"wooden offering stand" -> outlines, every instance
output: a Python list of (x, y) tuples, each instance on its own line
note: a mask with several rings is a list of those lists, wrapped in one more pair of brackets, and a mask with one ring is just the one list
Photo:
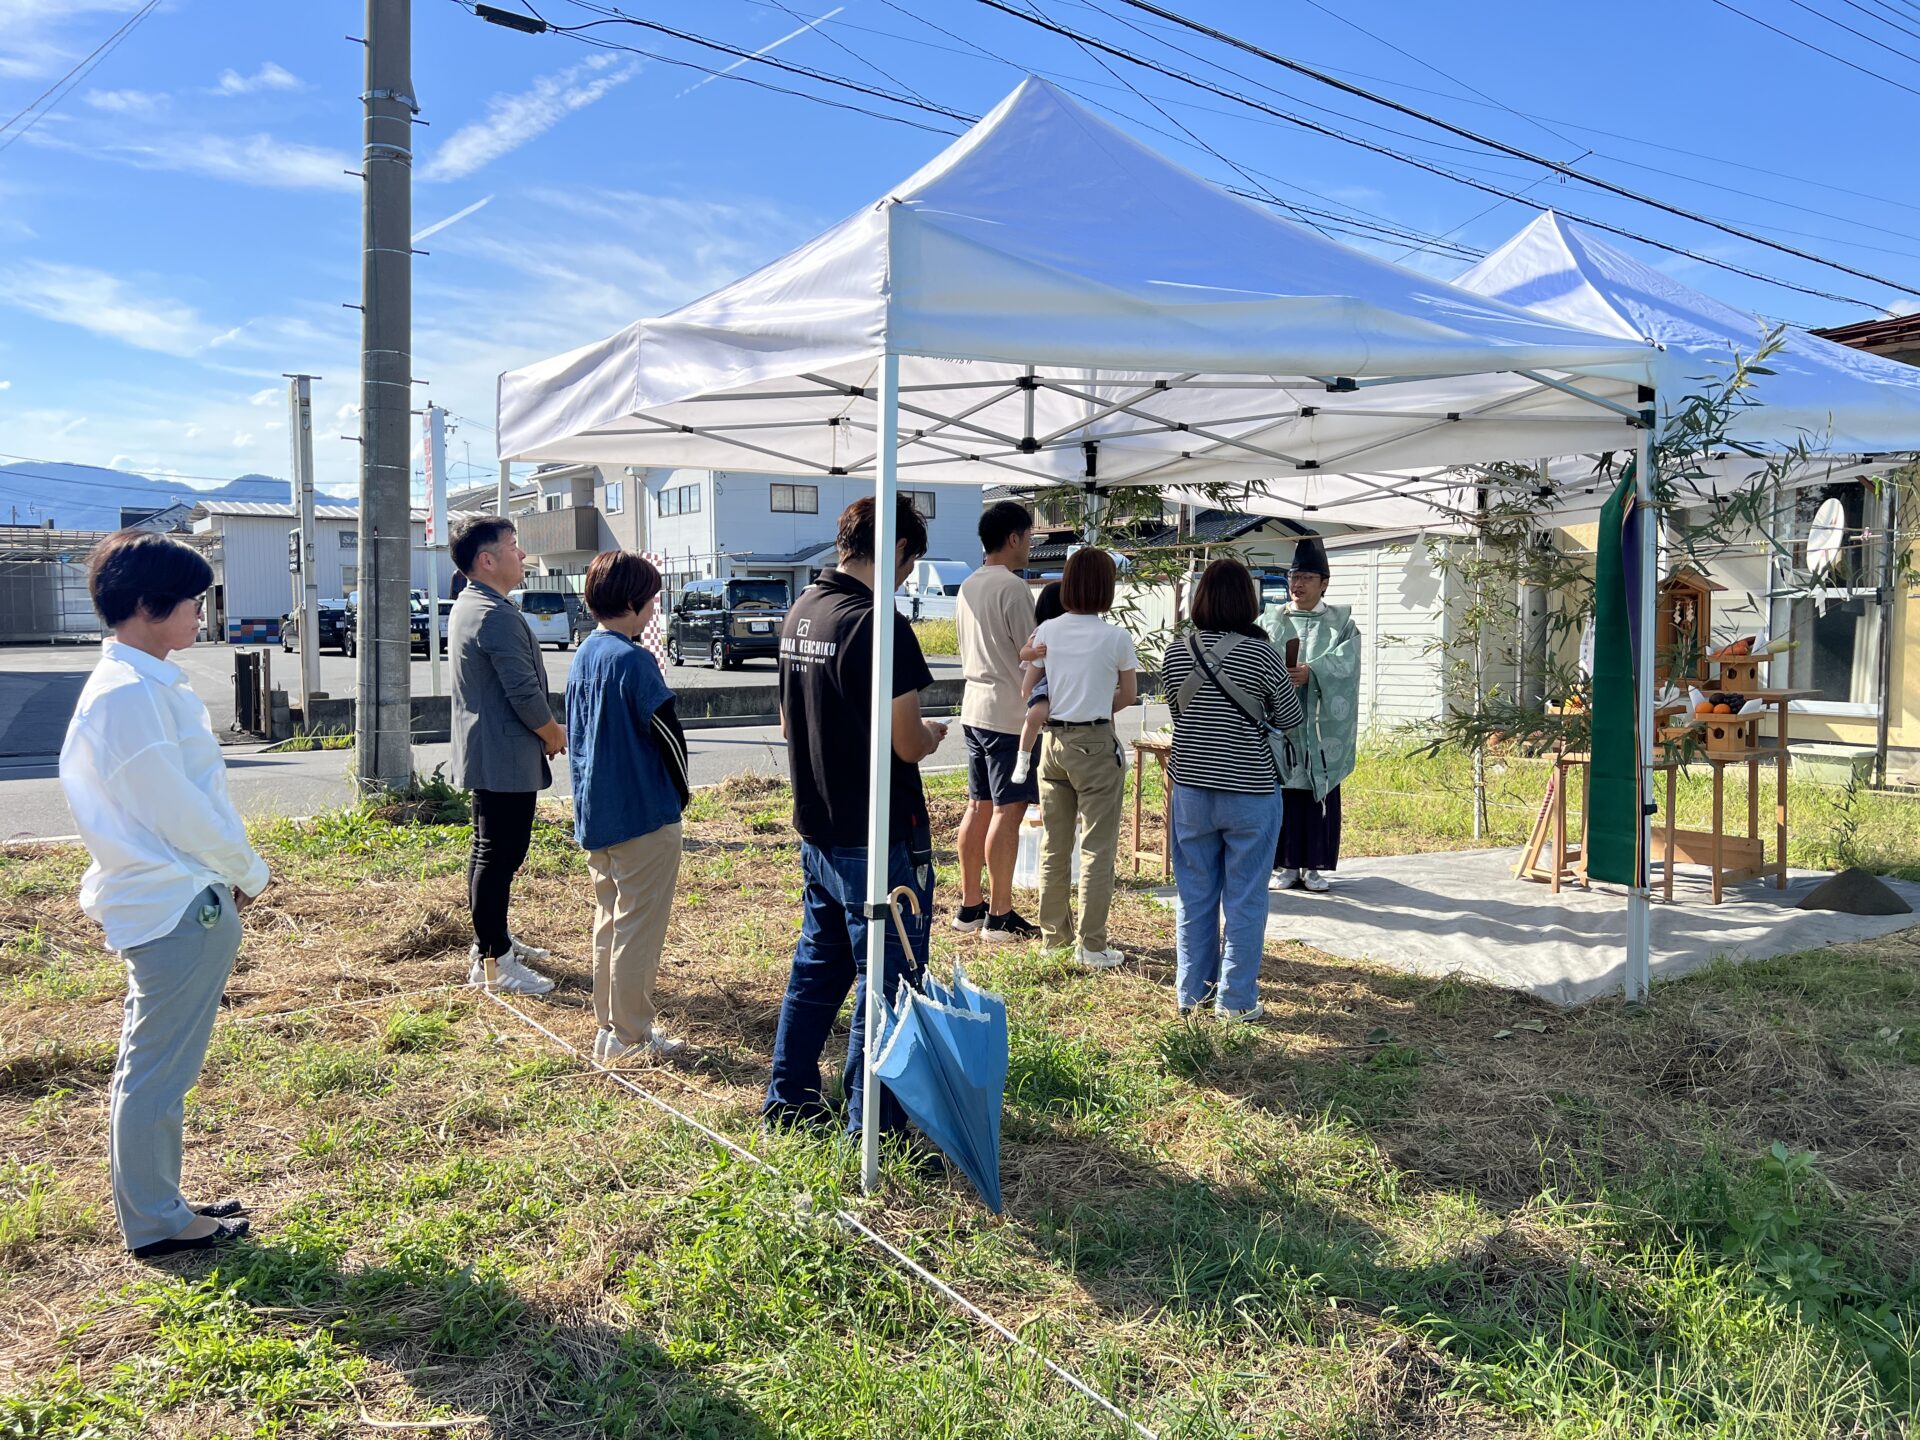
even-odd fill
[[(1172, 784), (1170, 777), (1171, 737), (1144, 735), (1133, 743), (1135, 755), (1132, 806), (1132, 873), (1138, 877), (1143, 862), (1160, 862), (1163, 880), (1171, 880)], [(1161, 844), (1159, 850), (1143, 849), (1144, 830), (1143, 825), (1144, 783), (1146, 763), (1150, 758), (1160, 765), (1163, 791)]]
[[(1721, 903), (1725, 886), (1773, 872), (1776, 888), (1785, 888), (1788, 839), (1788, 707), (1792, 701), (1817, 695), (1814, 690), (1758, 687), (1755, 682), (1772, 655), (1752, 654), (1707, 656), (1716, 673), (1707, 683), (1714, 693), (1739, 693), (1744, 703), (1760, 699), (1767, 708), (1749, 715), (1691, 714), (1685, 704), (1662, 706), (1655, 715), (1658, 740), (1677, 743), (1697, 734), (1704, 747), (1692, 757), (1712, 767), (1712, 810), (1709, 830), (1681, 830), (1676, 823), (1677, 775), (1684, 762), (1677, 757), (1656, 760), (1653, 769), (1666, 772), (1665, 820), (1651, 835), (1651, 858), (1663, 862), (1665, 899), (1672, 900), (1675, 867), (1680, 863), (1702, 864), (1709, 869), (1712, 904)], [(1730, 765), (1747, 769), (1747, 821), (1744, 834), (1728, 834), (1724, 800), (1725, 774)], [(1775, 769), (1774, 855), (1769, 865), (1759, 817), (1760, 765), (1770, 761)], [(1775, 734), (1761, 738), (1758, 726), (1769, 717), (1775, 720)]]

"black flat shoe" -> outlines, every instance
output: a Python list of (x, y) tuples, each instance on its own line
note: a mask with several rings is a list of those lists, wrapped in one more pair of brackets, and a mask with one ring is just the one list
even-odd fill
[(248, 1220), (242, 1219), (220, 1221), (213, 1231), (201, 1237), (184, 1239), (177, 1236), (134, 1248), (130, 1253), (137, 1259), (154, 1259), (174, 1254), (208, 1250), (219, 1244), (246, 1236), (250, 1228)]
[(195, 1213), (210, 1218), (223, 1219), (247, 1215), (247, 1208), (244, 1202), (238, 1199), (227, 1199), (220, 1202), (194, 1207)]

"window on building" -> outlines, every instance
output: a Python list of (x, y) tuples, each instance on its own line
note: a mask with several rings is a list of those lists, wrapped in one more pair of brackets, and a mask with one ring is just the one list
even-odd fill
[(341, 567), (342, 580), (340, 594), (344, 596), (357, 588), (357, 565), (348, 564)]
[(931, 490), (906, 490), (899, 492), (908, 499), (922, 518), (928, 520), (935, 518), (936, 510), (935, 492)]
[(818, 514), (818, 486), (810, 485), (777, 483), (770, 486), (771, 510), (776, 513), (795, 513)]
[(698, 484), (663, 489), (659, 494), (658, 513), (664, 517), (683, 514), (698, 513), (701, 509), (701, 493)]
[[(1809, 550), (1816, 528), (1838, 543), (1831, 565), (1813, 579), (1817, 595), (1785, 599), (1776, 611), (1785, 610), (1786, 633), (1800, 643), (1789, 655), (1787, 685), (1819, 691), (1813, 702), (1877, 708), (1880, 702), (1879, 648), (1882, 613), (1875, 587), (1880, 567), (1880, 502), (1866, 483), (1856, 482), (1808, 487), (1794, 492), (1789, 549), (1795, 568), (1804, 574), (1810, 565)], [(1836, 537), (1830, 525), (1816, 526), (1816, 520), (1831, 521), (1837, 514), (1841, 527)]]
[(565, 503), (565, 497), (556, 493), (549, 493), (542, 496), (542, 507), (544, 511), (556, 511), (562, 508)]
[(604, 507), (607, 514), (618, 514), (624, 510), (624, 482), (610, 481), (606, 483)]

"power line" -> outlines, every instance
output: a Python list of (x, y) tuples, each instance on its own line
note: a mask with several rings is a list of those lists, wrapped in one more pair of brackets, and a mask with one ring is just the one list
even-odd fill
[[(1914, 56), (1896, 47), (1887, 44), (1849, 25), (1827, 13), (1816, 9), (1798, 0), (1787, 0), (1790, 4), (1875, 46), (1911, 63), (1920, 63)], [(1843, 4), (1851, 0), (1842, 0)]]
[(1807, 49), (1811, 50), (1863, 75), (1875, 79), (1920, 98), (1920, 91), (1871, 69), (1860, 65), (1799, 36), (1772, 24), (1725, 0), (1711, 0), (1712, 3), (1727, 11)]
[[(1920, 290), (1727, 224), (1607, 180), (1578, 171), (1549, 158), (1474, 131), (1344, 80), (1147, 0), (1119, 0), (1123, 4), (1179, 24), (1217, 42), (1255, 56), (1324, 85), (1426, 123), (1451, 134), (1604, 191), (1806, 261), (1815, 263), (1920, 299)], [(984, 4), (1033, 22), (1000, 0), (980, 0)]]
[[(1525, 202), (1524, 196), (1365, 139), (1340, 131), (1155, 62), (1094, 38), (1088, 41), (1115, 56), (1291, 122), (1303, 128), (1390, 157), (1433, 174), (1503, 198)], [(1806, 286), (1649, 237), (1617, 225), (1556, 207), (1570, 219), (1719, 269), (1804, 294), (1883, 313), (1883, 306), (1857, 298)], [(979, 0), (983, 4), (1045, 29), (1057, 29), (996, 0)]]
[(0, 126), (0, 135), (11, 129), (30, 113), (38, 111), (0, 145), (0, 154), (8, 149), (49, 114), (82, 79), (107, 58), (158, 5), (159, 0), (148, 0), (145, 5), (43, 92)]
[(1867, 9), (1855, 0), (1842, 0), (1842, 3), (1881, 24), (1916, 39), (1920, 39), (1920, 32), (1908, 28), (1899, 21), (1904, 18), (1901, 11), (1893, 10), (1881, 0), (1874, 0), (1882, 9), (1887, 10), (1898, 18), (1890, 20), (1881, 15)]

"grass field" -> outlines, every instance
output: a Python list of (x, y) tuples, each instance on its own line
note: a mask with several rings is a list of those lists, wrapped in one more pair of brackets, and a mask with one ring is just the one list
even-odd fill
[[(842, 1205), (1166, 1437), (1912, 1437), (1920, 1401), (1920, 930), (1863, 946), (1712, 970), (1658, 990), (1650, 1007), (1601, 1003), (1570, 1013), (1458, 980), (1412, 980), (1274, 944), (1261, 983), (1274, 1024), (1235, 1031), (1173, 1017), (1169, 920), (1143, 889), (1119, 895), (1115, 931), (1135, 963), (1099, 976), (936, 930), (935, 950), (1007, 996), (1014, 1024), (1006, 1115), (1006, 1216), (986, 1215), (967, 1187), (890, 1153), (884, 1195), (867, 1205), (845, 1142), (758, 1137), (754, 1118), (795, 926), (798, 869), (781, 786), (746, 778), (697, 796), (661, 989), (669, 1022), (698, 1045), (698, 1065), (633, 1078), (778, 1166), (757, 1170), (621, 1089), (484, 997), (463, 989), (465, 824), (360, 811), (258, 828), (277, 883), (247, 915), (247, 941), (188, 1121), (188, 1194), (249, 1199), (256, 1238), (217, 1257), (139, 1265), (121, 1251), (106, 1201), (105, 1104), (121, 978), (73, 900), (84, 857), (68, 849), (10, 852), (0, 877), (0, 1436), (1059, 1437), (1123, 1433), (1116, 1424), (830, 1221)], [(522, 1008), (575, 1046), (587, 1043), (584, 869), (557, 811), (543, 818), (516, 905), (516, 929), (554, 947), (561, 987)], [(1470, 812), (1461, 768), (1370, 755), (1346, 809), (1353, 853), (1465, 846)], [(1920, 875), (1920, 813), (1906, 800), (1795, 792), (1801, 861), (1847, 853)], [(1538, 802), (1539, 769), (1515, 763), (1494, 776), (1496, 839), (1512, 841)], [(958, 817), (954, 776), (934, 785), (937, 833)]]

